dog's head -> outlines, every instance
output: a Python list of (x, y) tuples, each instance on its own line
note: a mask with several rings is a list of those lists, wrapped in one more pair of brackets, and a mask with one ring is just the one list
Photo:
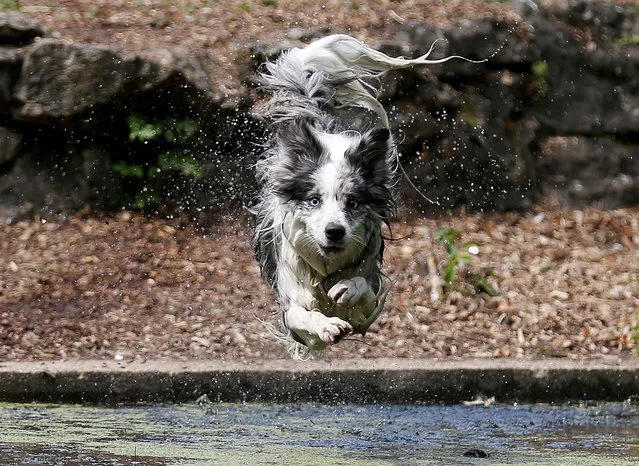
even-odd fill
[(270, 172), (271, 189), (277, 195), (290, 217), (287, 236), (297, 250), (304, 255), (311, 254), (337, 264), (356, 259), (367, 246), (371, 235), (379, 230), (380, 222), (387, 222), (390, 215), (396, 209), (394, 182), (394, 176), (397, 162), (390, 134), (387, 129), (376, 129), (363, 133), (347, 132), (334, 134), (317, 130), (305, 122), (293, 121), (277, 133), (277, 154)]

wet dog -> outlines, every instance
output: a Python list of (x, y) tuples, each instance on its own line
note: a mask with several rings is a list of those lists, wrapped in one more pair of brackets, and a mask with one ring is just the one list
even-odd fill
[[(364, 334), (382, 311), (391, 281), (379, 270), (384, 250), (383, 225), (388, 224), (397, 207), (399, 161), (385, 110), (376, 98), (375, 77), (388, 70), (441, 62), (445, 60), (427, 60), (428, 54), (416, 59), (392, 58), (347, 35), (331, 35), (302, 48), (295, 48), (283, 53), (276, 61), (267, 63), (261, 77), (262, 86), (271, 97), (260, 113), (270, 124), (272, 138), (256, 166), (260, 192), (252, 207), (255, 216), (254, 251), (264, 277), (277, 293), (281, 310), (282, 332), (270, 327), (287, 345), (289, 353), (297, 359), (317, 354), (349, 334)], [(346, 109), (362, 109), (367, 118), (344, 117)]]

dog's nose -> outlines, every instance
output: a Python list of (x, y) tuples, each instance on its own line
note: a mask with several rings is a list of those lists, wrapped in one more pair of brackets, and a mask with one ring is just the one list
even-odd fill
[(345, 235), (346, 231), (344, 226), (334, 222), (331, 222), (326, 225), (325, 230), (325, 234), (327, 238), (331, 241), (338, 241), (342, 239)]

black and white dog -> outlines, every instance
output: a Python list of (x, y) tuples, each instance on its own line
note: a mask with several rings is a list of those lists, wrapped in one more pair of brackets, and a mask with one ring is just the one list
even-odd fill
[[(281, 311), (282, 332), (271, 329), (287, 343), (289, 353), (296, 359), (316, 355), (348, 334), (364, 334), (382, 310), (391, 281), (379, 270), (385, 244), (380, 228), (389, 221), (397, 206), (399, 160), (385, 110), (375, 97), (374, 78), (385, 71), (417, 65), (439, 63), (445, 60), (427, 60), (429, 53), (416, 59), (392, 58), (347, 35), (331, 35), (302, 48), (296, 48), (284, 53), (274, 63), (267, 63), (260, 80), (271, 98), (260, 113), (271, 125), (273, 136), (267, 149), (257, 164), (257, 176), (261, 191), (252, 208), (255, 215), (254, 251), (264, 277), (278, 294)], [(354, 127), (353, 120), (339, 115), (342, 110), (355, 107), (366, 109), (371, 117), (366, 127)]]

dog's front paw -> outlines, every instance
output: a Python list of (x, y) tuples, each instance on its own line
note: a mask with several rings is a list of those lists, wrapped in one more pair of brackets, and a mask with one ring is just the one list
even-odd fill
[(366, 280), (362, 277), (353, 277), (355, 278), (341, 280), (332, 287), (328, 293), (329, 298), (336, 302), (339, 306), (353, 307), (362, 301), (363, 299), (368, 302), (372, 302), (375, 298), (374, 294)]
[(347, 322), (343, 320), (336, 317), (328, 318), (323, 327), (320, 335), (323, 341), (328, 344), (332, 344), (336, 343), (345, 336), (351, 333), (353, 330), (352, 326)]

